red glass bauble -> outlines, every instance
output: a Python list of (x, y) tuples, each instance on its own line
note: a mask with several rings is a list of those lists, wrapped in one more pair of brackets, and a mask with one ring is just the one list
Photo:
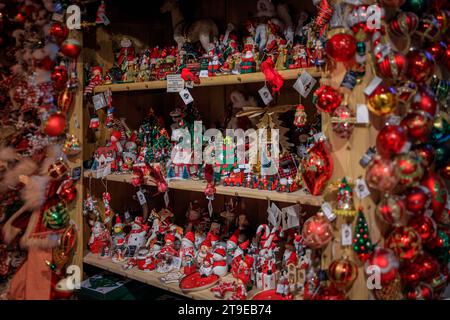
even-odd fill
[(416, 230), (416, 231), (419, 235), (423, 244), (425, 244), (433, 240), (437, 233), (436, 224), (433, 219), (429, 217), (426, 215), (422, 215), (414, 217), (409, 221), (408, 225), (414, 229)]
[(414, 215), (423, 215), (430, 206), (431, 202), (431, 194), (427, 188), (416, 186), (418, 187), (412, 187), (408, 189), (405, 193), (405, 199), (404, 197), (405, 206), (408, 212), (412, 213)]
[(380, 247), (376, 247), (373, 253), (369, 259), (365, 264), (365, 270), (368, 275), (373, 274), (373, 270), (368, 270), (373, 266), (378, 267), (381, 272), (380, 279), (382, 284), (385, 284), (395, 280), (398, 274), (399, 262), (397, 257), (392, 250), (385, 248)]
[(435, 63), (433, 58), (429, 52), (417, 50), (412, 50), (406, 55), (407, 61), (407, 70), (406, 74), (407, 78), (417, 83), (423, 83), (430, 79), (434, 73), (435, 69)]
[(394, 195), (386, 194), (382, 199), (380, 203), (378, 204), (376, 209), (376, 213), (380, 219), (390, 225), (395, 227), (400, 226), (404, 224), (406, 219), (406, 210), (405, 205), (402, 199)]
[(345, 295), (342, 291), (337, 289), (334, 285), (329, 285), (327, 286), (321, 286), (318, 293), (314, 296), (314, 300), (323, 300), (327, 301), (344, 300), (346, 299)]
[(419, 17), (415, 13), (411, 12), (405, 12), (401, 11), (391, 22), (390, 25), (390, 29), (393, 34), (399, 37), (402, 37), (410, 35), (416, 31), (419, 21)]
[(427, 113), (433, 118), (435, 117), (437, 111), (438, 105), (437, 99), (436, 98), (434, 94), (430, 90), (425, 87), (422, 87), (417, 94), (415, 94), (412, 100), (411, 106), (411, 110), (418, 111), (423, 111)]
[(414, 229), (409, 227), (396, 227), (389, 236), (386, 241), (386, 247), (392, 250), (398, 256), (401, 261), (408, 261), (412, 260), (417, 257), (420, 252), (422, 248), (420, 237)]
[(66, 126), (66, 118), (64, 114), (57, 112), (57, 113), (50, 115), (44, 125), (44, 133), (51, 137), (56, 137), (60, 136), (64, 133)]
[(49, 32), (50, 35), (54, 37), (57, 43), (60, 43), (64, 41), (67, 37), (69, 33), (69, 31), (65, 24), (58, 21), (54, 21), (51, 26)]
[(442, 41), (436, 41), (426, 46), (426, 51), (430, 53), (433, 57), (436, 62), (439, 63), (443, 62), (446, 55), (447, 45)]
[(331, 240), (333, 236), (333, 230), (329, 220), (322, 215), (318, 214), (308, 219), (304, 224), (302, 230), (302, 236), (306, 245), (313, 249), (318, 249), (323, 247), (327, 245)]
[(431, 208), (433, 211), (433, 215), (438, 222), (439, 218), (443, 213), (447, 203), (447, 189), (445, 184), (441, 177), (429, 169), (428, 172), (424, 178), (422, 182), (422, 186), (426, 187), (429, 191), (431, 195)]
[(381, 158), (377, 156), (372, 161), (367, 168), (366, 173), (366, 179), (368, 186), (379, 191), (388, 192), (394, 189), (398, 183), (398, 176), (397, 176), (394, 164), (391, 160)]
[(401, 122), (401, 124), (406, 130), (408, 134), (409, 138), (411, 138), (414, 142), (423, 143), (427, 141), (432, 130), (433, 126), (433, 120), (429, 114), (423, 111), (412, 111), (407, 114)]
[(329, 57), (333, 59), (338, 62), (347, 62), (353, 59), (355, 55), (356, 51), (356, 39), (350, 34), (339, 33), (334, 35), (327, 41), (326, 46), (326, 51)]
[(355, 124), (354, 125), (355, 119), (355, 115), (353, 111), (345, 105), (341, 105), (333, 112), (332, 123), (332, 127), (333, 131), (336, 135), (342, 139), (349, 139), (352, 135)]
[(403, 77), (407, 64), (406, 57), (402, 54), (398, 52), (391, 50), (382, 58), (378, 61), (376, 63), (378, 74), (382, 77), (393, 80), (398, 80)]
[(303, 180), (308, 190), (311, 194), (316, 196), (321, 194), (332, 176), (333, 170), (333, 159), (328, 147), (324, 141), (319, 141), (313, 145), (313, 147), (308, 150), (308, 155), (303, 160), (302, 164), (304, 169), (302, 175)]
[(58, 196), (63, 200), (64, 200), (66, 204), (73, 202), (76, 199), (77, 191), (76, 187), (72, 179), (62, 182), (57, 192)]
[(395, 160), (396, 171), (399, 178), (399, 183), (400, 185), (408, 187), (413, 185), (419, 183), (423, 176), (424, 172), (423, 168), (418, 157), (413, 153), (410, 153), (397, 156)]
[(333, 87), (325, 85), (323, 85), (315, 91), (314, 96), (314, 101), (317, 107), (321, 112), (330, 113), (340, 106), (343, 98), (341, 93)]
[(53, 87), (58, 91), (63, 89), (66, 87), (68, 79), (68, 72), (66, 67), (61, 65), (62, 66), (56, 66), (53, 71), (51, 75), (51, 79), (53, 82)]
[(430, 166), (434, 162), (435, 158), (435, 153), (434, 149), (431, 145), (427, 144), (423, 145), (421, 145), (415, 148), (414, 151), (417, 155), (419, 158), (421, 162), (423, 167), (426, 168)]
[(62, 44), (60, 50), (64, 55), (70, 58), (75, 59), (78, 57), (81, 51), (81, 45), (78, 40), (74, 39), (66, 39)]
[(336, 288), (341, 290), (345, 290), (352, 286), (358, 275), (358, 268), (356, 264), (352, 261), (348, 259), (339, 259), (334, 261), (329, 265), (328, 270), (328, 279), (334, 284)]
[(396, 125), (387, 125), (379, 132), (376, 140), (377, 152), (383, 157), (388, 158), (392, 156), (400, 153), (404, 148), (407, 141), (407, 134), (404, 128), (400, 126)]

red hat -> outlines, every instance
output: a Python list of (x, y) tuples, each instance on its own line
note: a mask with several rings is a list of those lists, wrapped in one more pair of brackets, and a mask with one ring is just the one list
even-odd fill
[(111, 137), (117, 138), (116, 139), (116, 141), (119, 141), (122, 137), (122, 135), (120, 131), (116, 130), (114, 130), (113, 132), (112, 130)]
[(292, 264), (296, 265), (298, 261), (297, 256), (295, 252), (292, 252), (289, 257), (286, 263), (286, 265), (288, 265)]
[(123, 225), (121, 221), (121, 219), (119, 215), (116, 215), (115, 224), (116, 225)]
[(238, 240), (237, 233), (235, 232), (229, 239), (228, 241), (234, 243), (237, 247)]
[(207, 236), (207, 238), (212, 242), (210, 243), (215, 242), (219, 241), (219, 237), (216, 234), (209, 232)]
[(249, 246), (250, 243), (248, 239), (247, 241), (244, 242), (239, 245), (239, 246), (242, 250), (246, 250)]
[(125, 243), (125, 239), (123, 238), (119, 238), (117, 241), (117, 245), (123, 245)]
[(224, 248), (222, 247), (217, 247), (214, 251), (214, 253), (218, 254), (223, 257), (227, 256), (226, 255), (226, 252)]
[(99, 71), (101, 73), (103, 72), (103, 68), (100, 66), (94, 66), (96, 67), (92, 67), (91, 70), (92, 72)]
[(166, 234), (165, 239), (166, 242), (171, 241), (173, 243), (175, 240), (175, 238), (173, 234), (169, 233), (170, 234)]
[(210, 240), (211, 239), (207, 238), (201, 243), (201, 247), (204, 246), (209, 247), (207, 248), (211, 248), (212, 245)]
[(245, 262), (247, 266), (253, 266), (254, 260), (254, 258), (252, 256), (248, 255), (246, 255), (244, 260), (244, 264)]
[(185, 235), (184, 239), (188, 240), (189, 241), (193, 244), (195, 243), (195, 236), (193, 232), (191, 231), (190, 231)]

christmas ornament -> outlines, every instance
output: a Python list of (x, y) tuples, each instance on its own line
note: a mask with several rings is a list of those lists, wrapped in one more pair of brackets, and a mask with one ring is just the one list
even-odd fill
[(400, 226), (405, 223), (406, 214), (406, 210), (405, 205), (403, 200), (395, 195), (385, 194), (376, 208), (376, 213), (380, 219), (390, 225), (395, 227)]
[(326, 286), (321, 286), (318, 292), (314, 298), (314, 300), (332, 301), (341, 300), (345, 300), (346, 298), (344, 293), (336, 288), (334, 285), (330, 285)]
[(423, 83), (429, 80), (433, 74), (435, 69), (435, 63), (433, 58), (428, 52), (424, 51), (416, 50), (412, 50), (406, 55), (407, 61), (407, 70), (406, 74), (407, 78), (417, 83)]
[(429, 170), (423, 180), (421, 184), (429, 190), (431, 194), (431, 208), (435, 217), (440, 217), (444, 211), (447, 201), (447, 191), (446, 186), (443, 180), (437, 174), (430, 170)]
[(421, 42), (428, 41), (436, 41), (440, 34), (440, 29), (439, 24), (437, 20), (433, 15), (427, 14), (426, 13), (419, 21), (419, 23), (416, 32), (417, 37), (419, 38)]
[(64, 113), (68, 112), (73, 104), (74, 99), (74, 95), (72, 91), (68, 88), (65, 89), (65, 90), (61, 92), (58, 96), (57, 104), (61, 112), (62, 111)]
[(354, 207), (353, 196), (353, 189), (347, 181), (345, 177), (341, 181), (338, 189), (337, 198), (337, 205), (335, 210), (332, 211), (339, 216), (349, 217), (353, 218), (356, 214), (356, 211)]
[(302, 237), (304, 241), (307, 246), (313, 249), (319, 249), (327, 245), (331, 240), (333, 236), (333, 232), (332, 227), (329, 220), (324, 217), (323, 214), (317, 214), (307, 220), (304, 224), (302, 230)]
[(383, 285), (395, 280), (398, 274), (399, 262), (397, 257), (392, 250), (386, 248), (379, 247), (375, 248), (373, 253), (365, 263), (365, 270), (368, 276), (372, 274), (370, 267), (373, 266), (378, 267), (381, 273), (380, 276), (380, 280)]
[(405, 295), (408, 300), (432, 300), (433, 298), (433, 291), (430, 285), (429, 285), (425, 283), (420, 283), (417, 287), (412, 289), (408, 289)]
[(417, 257), (420, 252), (422, 248), (420, 237), (414, 229), (410, 227), (396, 227), (389, 236), (386, 241), (386, 247), (392, 250), (398, 256), (401, 261), (410, 261)]
[(367, 168), (366, 173), (366, 181), (371, 188), (384, 192), (388, 192), (394, 189), (398, 183), (399, 179), (396, 173), (395, 167), (393, 162), (389, 160), (376, 156), (372, 161)]
[(405, 192), (405, 196), (404, 200), (405, 202), (405, 206), (406, 210), (416, 216), (424, 214), (427, 209), (429, 208), (431, 200), (431, 195), (428, 189), (420, 186), (415, 187), (411, 187)]
[(374, 114), (378, 116), (382, 116), (390, 114), (394, 111), (398, 104), (398, 99), (396, 94), (395, 89), (381, 86), (376, 89), (374, 93), (369, 97), (367, 101), (367, 105), (370, 111)]
[(397, 156), (395, 160), (396, 173), (399, 178), (399, 184), (403, 186), (407, 186), (408, 187), (418, 183), (422, 179), (424, 172), (423, 168), (420, 162), (420, 160), (413, 152), (406, 154)]
[(327, 41), (326, 45), (326, 49), (327, 55), (333, 59), (338, 62), (347, 62), (353, 59), (355, 55), (356, 51), (356, 40), (352, 35), (343, 33), (339, 33), (334, 35)]
[(374, 295), (377, 300), (383, 300), (387, 301), (402, 300), (403, 298), (401, 293), (402, 289), (402, 285), (401, 281), (400, 276), (396, 276), (393, 281), (388, 282), (390, 283), (385, 283), (383, 284), (381, 289), (374, 289), (373, 291)]
[(427, 247), (430, 251), (439, 261), (441, 263), (445, 265), (449, 263), (450, 261), (450, 239), (449, 234), (442, 229), (441, 229), (437, 231), (437, 233), (436, 237), (430, 241), (427, 245)]
[(357, 255), (360, 261), (366, 262), (372, 253), (375, 247), (372, 243), (370, 238), (369, 229), (364, 213), (360, 207), (358, 214), (353, 241), (353, 250)]
[(77, 59), (81, 51), (81, 45), (78, 40), (71, 38), (70, 38), (66, 40), (61, 44), (60, 52), (66, 56), (73, 59)]
[(64, 200), (66, 204), (68, 204), (72, 202), (76, 199), (77, 191), (75, 184), (72, 178), (71, 178), (62, 182), (59, 187), (57, 191), (57, 195), (62, 199), (60, 200)]
[(427, 1), (425, 0), (406, 0), (402, 2), (404, 3), (401, 8), (402, 11), (410, 11), (418, 15), (421, 15), (425, 10), (427, 5)]
[(313, 98), (313, 103), (315, 103), (317, 108), (322, 112), (326, 113), (330, 113), (340, 106), (343, 98), (341, 93), (334, 88), (326, 85), (323, 85), (315, 91)]
[(66, 227), (70, 219), (66, 206), (61, 202), (56, 205), (51, 207), (44, 211), (43, 218), (43, 223), (46, 228), (54, 230), (58, 230), (62, 229)]
[(445, 64), (445, 58), (446, 54), (447, 46), (444, 41), (436, 41), (429, 44), (427, 44), (425, 50), (431, 54), (434, 59), (435, 62), (438, 63), (444, 62)]
[(358, 268), (355, 263), (348, 259), (344, 258), (345, 259), (340, 259), (333, 261), (330, 265), (328, 269), (328, 279), (335, 285), (337, 289), (345, 290), (352, 286), (358, 275)]
[(58, 112), (49, 116), (49, 118), (44, 123), (44, 127), (43, 132), (49, 136), (52, 137), (57, 137), (63, 134), (66, 128), (66, 118), (64, 114), (59, 112)]
[(407, 142), (407, 135), (406, 131), (403, 127), (396, 125), (387, 125), (379, 132), (377, 137), (376, 144), (378, 154), (385, 158), (389, 158), (393, 155), (397, 155), (403, 151)]
[(415, 32), (417, 28), (419, 20), (418, 16), (412, 12), (406, 12), (400, 11), (394, 19), (391, 20), (390, 25), (390, 29), (392, 33), (396, 36), (401, 37), (408, 36)]
[(64, 41), (67, 37), (69, 33), (69, 31), (65, 24), (61, 22), (57, 21), (53, 21), (53, 22), (50, 28), (49, 33), (55, 39), (57, 43), (60, 43)]
[(49, 166), (48, 171), (49, 176), (54, 180), (60, 180), (64, 178), (70, 171), (68, 166), (62, 158), (59, 158), (53, 163)]
[(51, 79), (53, 82), (53, 87), (58, 91), (63, 89), (66, 87), (68, 79), (68, 72), (66, 67), (62, 65), (55, 67), (51, 75)]
[(82, 151), (80, 142), (78, 138), (74, 135), (70, 134), (68, 134), (64, 143), (63, 150), (64, 153), (68, 156), (75, 156), (79, 154)]
[(427, 113), (423, 111), (412, 111), (405, 116), (401, 122), (401, 124), (406, 130), (408, 134), (409, 138), (416, 142), (421, 142), (423, 143), (427, 141), (430, 134), (431, 134), (433, 123), (431, 116)]
[(433, 219), (425, 215), (422, 215), (414, 217), (409, 221), (408, 226), (414, 229), (419, 235), (423, 244), (425, 244), (433, 240), (437, 233), (437, 229), (436, 224)]
[(309, 192), (313, 195), (320, 195), (326, 186), (327, 183), (331, 177), (333, 172), (333, 162), (332, 158), (325, 141), (320, 140), (313, 145), (308, 151), (308, 155), (303, 160), (302, 164), (303, 168), (302, 177)]
[(298, 127), (296, 128), (300, 128), (304, 127), (307, 122), (307, 115), (305, 111), (305, 109), (303, 105), (298, 105), (294, 116), (294, 126)]
[(407, 61), (405, 56), (401, 53), (390, 50), (386, 55), (376, 62), (378, 73), (381, 77), (393, 80), (397, 80), (402, 78), (407, 68)]
[(414, 151), (420, 160), (423, 167), (426, 168), (430, 166), (434, 162), (435, 156), (433, 147), (429, 144), (424, 144), (426, 145), (421, 145), (414, 148)]
[(343, 139), (349, 139), (352, 135), (356, 120), (354, 112), (345, 105), (341, 105), (334, 111), (331, 119), (333, 131), (337, 136)]
[(325, 32), (329, 22), (333, 15), (334, 9), (334, 7), (330, 4), (329, 0), (320, 0), (320, 1), (316, 7), (318, 11), (317, 15), (313, 21), (312, 26), (313, 30), (319, 33), (320, 36), (322, 36), (324, 32)]
[(430, 90), (425, 87), (421, 87), (418, 93), (413, 97), (411, 105), (411, 110), (418, 111), (422, 111), (427, 113), (431, 116), (430, 117), (434, 118), (436, 114), (438, 106), (438, 101), (437, 101), (435, 96)]

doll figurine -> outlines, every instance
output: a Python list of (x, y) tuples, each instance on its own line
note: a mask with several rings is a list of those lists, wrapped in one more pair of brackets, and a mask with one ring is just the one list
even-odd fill
[(134, 64), (135, 62), (135, 50), (131, 40), (127, 38), (123, 38), (120, 43), (120, 50), (117, 56), (117, 64), (121, 70), (122, 74), (126, 74), (128, 71), (130, 64)]
[(240, 73), (243, 74), (251, 73), (256, 72), (256, 62), (253, 50), (253, 44), (249, 43), (248, 43), (244, 46), (243, 53), (241, 58), (240, 67)]
[(106, 229), (102, 222), (96, 221), (94, 225), (91, 230), (92, 232), (90, 237), (88, 243), (90, 250), (93, 254), (97, 254), (101, 252), (102, 251), (104, 247), (109, 246), (111, 241), (109, 232)]
[(91, 68), (91, 73), (88, 84), (85, 88), (84, 92), (84, 96), (88, 96), (92, 95), (93, 91), (96, 86), (102, 85), (104, 81), (102, 75), (103, 71), (102, 67), (98, 66)]

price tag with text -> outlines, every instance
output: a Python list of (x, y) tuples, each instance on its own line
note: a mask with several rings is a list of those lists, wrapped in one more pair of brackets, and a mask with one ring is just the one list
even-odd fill
[(143, 192), (142, 191), (138, 191), (136, 195), (137, 195), (138, 200), (141, 206), (147, 203), (146, 197), (145, 196)]
[(93, 96), (92, 98), (95, 110), (99, 110), (107, 106), (108, 104), (108, 102), (104, 94), (102, 93), (101, 93)]
[(342, 224), (341, 229), (341, 234), (342, 246), (348, 246), (352, 245), (352, 228), (350, 224)]
[(300, 76), (295, 83), (293, 87), (301, 96), (305, 98), (308, 97), (317, 82), (317, 80), (311, 76), (308, 72), (303, 72)]
[(273, 97), (270, 92), (266, 85), (265, 87), (264, 85), (258, 92), (265, 105), (267, 105), (273, 101)]
[(354, 191), (359, 199), (364, 199), (370, 195), (370, 192), (366, 183), (364, 179), (360, 178), (358, 180), (357, 178), (355, 189)]
[(333, 213), (332, 208), (330, 204), (331, 203), (326, 202), (324, 203), (323, 203), (321, 207), (322, 211), (330, 222), (334, 221), (336, 219), (336, 215)]
[(166, 76), (167, 80), (167, 92), (172, 92), (170, 93), (178, 92), (182, 91), (185, 87), (185, 84), (183, 79), (182, 79), (180, 74), (170, 74)]
[(181, 97), (182, 98), (184, 103), (187, 105), (193, 102), (194, 100), (188, 89), (184, 89), (179, 92), (179, 93)]

